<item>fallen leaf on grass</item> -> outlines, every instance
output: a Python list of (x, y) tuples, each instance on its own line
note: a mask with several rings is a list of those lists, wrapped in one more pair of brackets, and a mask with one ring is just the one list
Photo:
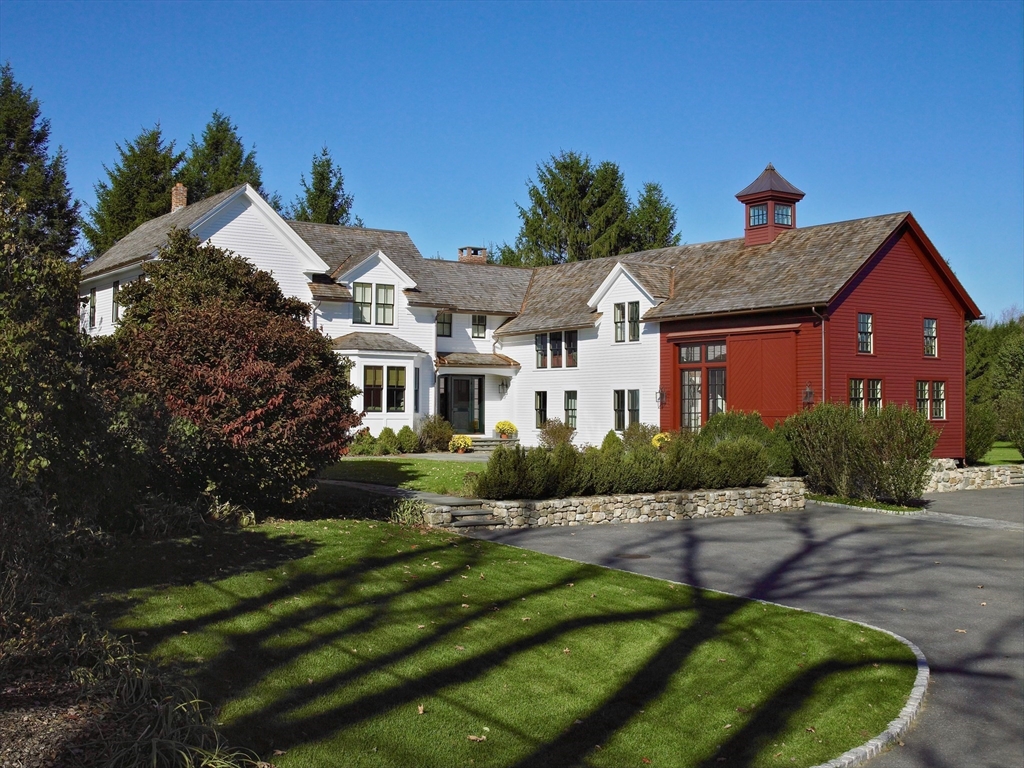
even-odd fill
[(460, 606), (464, 609), (471, 607), (468, 605), (470, 604), (465, 604), (465, 603)]
[(285, 750), (275, 749), (273, 751), (273, 755), (276, 756), (281, 756), (287, 753), (286, 752)]
[(422, 629), (426, 627), (424, 626), (426, 625), (420, 624), (416, 627), (419, 629)]
[(468, 735), (467, 738), (469, 741), (476, 742), (481, 742), (486, 741), (486, 736), (482, 736)]
[(457, 645), (455, 647), (457, 651), (461, 651), (465, 650), (464, 647), (465, 646)]
[(732, 724), (726, 724), (724, 727), (724, 729), (728, 729), (732, 727)]
[(816, 731), (815, 727), (808, 727), (804, 729), (806, 732), (815, 733)]
[(726, 662), (726, 659), (724, 658), (720, 658), (716, 661), (721, 662)]
[(522, 621), (526, 622), (531, 620), (530, 617), (524, 617), (523, 616)]
[(955, 632), (958, 633), (967, 633), (967, 630), (963, 629), (956, 629)]
[(567, 647), (563, 649), (563, 653), (567, 655), (571, 654), (571, 650)]
[(651, 759), (643, 756), (642, 761), (645, 764), (651, 764)]
[(420, 715), (424, 714), (425, 708), (424, 710), (424, 705), (420, 704), (417, 708), (418, 714)]

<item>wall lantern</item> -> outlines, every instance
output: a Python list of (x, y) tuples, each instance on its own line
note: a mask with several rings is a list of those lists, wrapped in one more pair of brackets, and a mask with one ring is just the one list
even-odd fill
[(659, 408), (663, 408), (667, 401), (667, 394), (664, 389), (659, 387), (655, 394), (655, 398)]
[(498, 388), (499, 396), (503, 399), (509, 388), (509, 380), (506, 378), (501, 378), (498, 384)]
[(813, 389), (809, 382), (804, 390), (802, 402), (804, 410), (810, 409), (814, 404), (814, 399), (815, 397)]

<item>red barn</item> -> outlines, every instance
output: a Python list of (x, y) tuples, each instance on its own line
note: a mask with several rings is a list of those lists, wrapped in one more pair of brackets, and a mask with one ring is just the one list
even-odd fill
[(643, 319), (661, 321), (660, 387), (665, 392), (661, 428), (699, 427), (708, 417), (724, 409), (760, 412), (768, 425), (818, 401), (845, 402), (864, 409), (890, 403), (909, 404), (925, 412), (942, 432), (933, 455), (961, 459), (965, 453), (965, 322), (981, 318), (980, 311), (910, 213), (899, 213), (803, 228), (796, 227), (796, 206), (805, 195), (769, 166), (753, 183), (736, 195), (746, 210), (744, 238), (681, 247), (674, 260), (673, 295), (647, 313)]

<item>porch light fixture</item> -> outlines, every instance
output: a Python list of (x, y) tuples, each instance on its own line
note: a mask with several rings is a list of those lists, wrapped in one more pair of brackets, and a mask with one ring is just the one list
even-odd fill
[(509, 386), (507, 378), (501, 378), (498, 384), (498, 388), (499, 396), (503, 399), (507, 391)]
[(655, 398), (658, 405), (661, 409), (665, 404), (667, 400), (667, 394), (664, 389), (659, 387), (659, 388), (655, 393)]
[(804, 410), (810, 409), (814, 404), (814, 399), (815, 397), (813, 389), (809, 382), (804, 390), (802, 402)]

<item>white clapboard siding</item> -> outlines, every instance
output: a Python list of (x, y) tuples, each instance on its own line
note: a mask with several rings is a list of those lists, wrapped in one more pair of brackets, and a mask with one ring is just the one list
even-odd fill
[(472, 314), (452, 313), (452, 337), (439, 337), (437, 343), (438, 352), (442, 354), (455, 352), (478, 353), (484, 353), (489, 354), (493, 352), (493, 331), (504, 318), (492, 316), (487, 317), (487, 329), (484, 338), (472, 338)]

